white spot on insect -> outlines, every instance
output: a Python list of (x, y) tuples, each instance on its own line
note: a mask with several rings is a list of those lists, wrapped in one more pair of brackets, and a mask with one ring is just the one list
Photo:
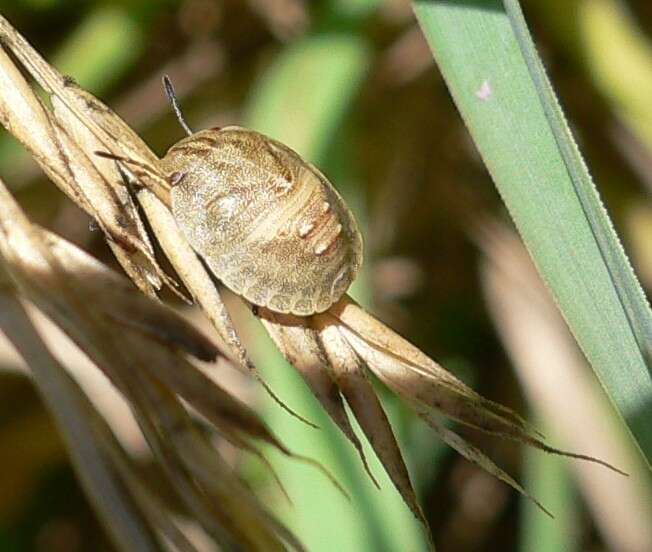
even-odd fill
[(304, 238), (312, 231), (314, 227), (314, 223), (310, 222), (311, 223), (304, 223), (299, 229), (298, 233), (299, 237)]
[(476, 97), (483, 101), (487, 101), (491, 96), (493, 91), (489, 82), (486, 78), (475, 92)]
[(231, 196), (227, 196), (219, 199), (216, 203), (217, 206), (222, 215), (226, 217), (231, 216), (235, 211), (237, 207), (238, 203), (238, 198)]
[(342, 225), (338, 224), (335, 229), (334, 233), (330, 237), (328, 240), (318, 244), (314, 250), (314, 253), (319, 256), (325, 253), (329, 248), (335, 244), (342, 230)]
[(324, 201), (322, 205), (322, 213), (324, 214), (329, 212), (330, 210), (330, 204), (326, 201)]
[(347, 279), (350, 275), (349, 268), (345, 266), (341, 269), (331, 285), (331, 297), (339, 297), (349, 283)]

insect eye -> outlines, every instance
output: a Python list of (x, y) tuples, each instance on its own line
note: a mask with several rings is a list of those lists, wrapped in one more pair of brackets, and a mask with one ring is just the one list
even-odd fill
[(171, 173), (168, 177), (171, 186), (175, 186), (179, 184), (186, 175), (186, 173), (180, 171), (176, 171)]

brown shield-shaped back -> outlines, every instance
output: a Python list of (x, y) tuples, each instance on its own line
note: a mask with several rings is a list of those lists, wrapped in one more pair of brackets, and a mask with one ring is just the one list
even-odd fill
[(175, 144), (162, 161), (162, 167), (173, 186), (171, 194), (173, 215), (190, 243), (225, 285), (255, 305), (264, 306), (278, 312), (306, 315), (325, 311), (344, 294), (357, 274), (362, 261), (362, 239), (352, 214), (338, 193), (321, 173), (288, 147), (257, 132), (237, 127), (201, 131)]

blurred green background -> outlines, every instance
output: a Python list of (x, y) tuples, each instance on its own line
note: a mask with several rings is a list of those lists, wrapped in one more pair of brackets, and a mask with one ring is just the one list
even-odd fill
[[(466, 430), (460, 430), (553, 510), (557, 520), (550, 521), (505, 486), (444, 447), (397, 399), (378, 386), (402, 446), (439, 550), (650, 550), (650, 481), (632, 456), (620, 426), (612, 419), (591, 372), (576, 355), (572, 370), (589, 386), (588, 398), (563, 378), (547, 384), (503, 343), (505, 317), (496, 316), (487, 265), (504, 265), (488, 251), (480, 222), (489, 218), (509, 224), (508, 217), (439, 75), (407, 0), (164, 0), (160, 1), (2, 0), (2, 12), (45, 58), (118, 111), (160, 155), (183, 134), (165, 100), (160, 80), (165, 72), (173, 81), (192, 129), (238, 123), (282, 140), (319, 166), (346, 198), (365, 230), (365, 271), (351, 291), (367, 308), (484, 395), (536, 418), (553, 443), (576, 449), (559, 429), (560, 419), (571, 433), (599, 431), (594, 440), (612, 443), (580, 452), (619, 458), (632, 473), (634, 491), (618, 493), (621, 480), (612, 478), (601, 496), (595, 487), (598, 476), (568, 468), (570, 463)], [(652, 3), (642, 0), (552, 0), (522, 2), (529, 24), (583, 152), (645, 288), (652, 286), (652, 101)], [(301, 426), (245, 381), (232, 382), (235, 390), (252, 403), (293, 450), (321, 459), (354, 495), (349, 505), (314, 470), (269, 454), (295, 503), (289, 507), (258, 466), (235, 455), (232, 460), (262, 498), (312, 550), (424, 550), (423, 534), (375, 461), (371, 465), (383, 489), (377, 492), (360, 469), (359, 461), (260, 330), (236, 312), (240, 327), (265, 378), (289, 405), (320, 425), (320, 432)], [(4, 341), (0, 345), (0, 550), (56, 551), (108, 550), (112, 549), (77, 485), (56, 432), (20, 365)], [(89, 227), (89, 220), (41, 175), (26, 153), (3, 132), (0, 136), (0, 173), (34, 220), (69, 238), (109, 264), (115, 265), (100, 233)], [(554, 393), (564, 393), (571, 415), (537, 403)], [(524, 322), (525, 337), (546, 354), (545, 336)], [(586, 401), (597, 402), (599, 415), (590, 416)], [(609, 497), (615, 502), (595, 507), (596, 496)], [(549, 322), (563, 333), (560, 320)]]

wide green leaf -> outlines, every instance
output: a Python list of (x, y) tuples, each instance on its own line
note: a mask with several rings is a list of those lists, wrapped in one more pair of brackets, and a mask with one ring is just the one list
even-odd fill
[(542, 276), (551, 290), (574, 335), (618, 411), (623, 417), (649, 465), (652, 457), (652, 380), (650, 370), (650, 348), (652, 341), (652, 313), (622, 248), (570, 132), (534, 47), (518, 3), (514, 0), (422, 0), (416, 2), (415, 11), (454, 100), (515, 223)]

